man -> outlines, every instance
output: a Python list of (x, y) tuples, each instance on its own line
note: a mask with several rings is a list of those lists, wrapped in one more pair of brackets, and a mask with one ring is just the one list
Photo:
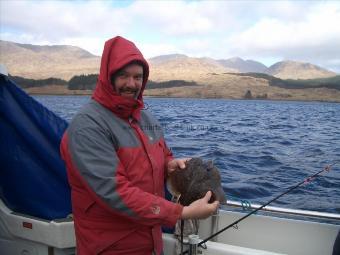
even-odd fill
[(77, 255), (114, 254), (135, 254), (139, 255), (162, 254), (162, 244), (161, 225), (173, 226), (178, 219), (203, 218), (210, 216), (217, 208), (218, 202), (208, 203), (211, 193), (207, 193), (205, 197), (185, 207), (171, 202), (164, 199), (164, 181), (168, 173), (176, 169), (185, 167), (185, 159), (174, 159), (165, 143), (160, 124), (155, 120), (151, 114), (143, 109), (143, 92), (148, 79), (149, 71), (148, 64), (136, 46), (131, 42), (121, 37), (116, 37), (107, 41), (104, 46), (99, 77), (92, 99), (73, 119), (63, 137), (61, 145), (61, 154), (66, 163), (69, 182), (72, 190), (72, 205), (75, 227), (77, 251)]

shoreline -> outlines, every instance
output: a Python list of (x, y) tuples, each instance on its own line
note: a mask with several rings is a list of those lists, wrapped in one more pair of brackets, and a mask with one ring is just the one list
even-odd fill
[[(304, 102), (309, 103), (313, 102), (318, 103), (340, 103), (340, 98), (339, 101), (334, 100), (310, 99), (298, 99), (276, 98), (271, 98), (261, 99), (257, 98), (251, 99), (240, 98), (230, 97), (194, 97), (176, 96), (146, 95), (142, 96), (145, 98), (150, 98), (171, 99), (191, 99), (212, 100), (210, 99), (217, 100), (225, 100), (246, 101), (264, 101), (285, 102)], [(73, 93), (75, 94), (67, 93), (29, 93), (25, 92), (31, 96), (92, 96), (92, 92), (90, 93)]]
[[(319, 102), (340, 103), (340, 90), (328, 89), (322, 88), (324, 89), (285, 89), (268, 86), (254, 86), (222, 87), (218, 86), (214, 87), (201, 85), (196, 87), (181, 87), (158, 89), (146, 89), (144, 92), (144, 97), (157, 98), (181, 98), (204, 99), (244, 100), (253, 101), (255, 100), (264, 101), (292, 101)], [(54, 85), (48, 85), (50, 86), (28, 88), (22, 89), (28, 94), (33, 96), (36, 95), (41, 95), (45, 96), (49, 95), (54, 96), (91, 96), (94, 90), (70, 90), (64, 86)], [(251, 98), (245, 98), (246, 93), (251, 90), (252, 96)], [(266, 97), (262, 97), (264, 94)]]

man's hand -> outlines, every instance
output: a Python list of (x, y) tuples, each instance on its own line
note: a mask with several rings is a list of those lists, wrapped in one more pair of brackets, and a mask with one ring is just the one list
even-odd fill
[(185, 163), (192, 158), (183, 158), (181, 159), (174, 159), (168, 162), (168, 166), (167, 173), (170, 174), (177, 169), (184, 169), (185, 167)]
[(217, 209), (219, 205), (219, 201), (214, 201), (213, 203), (209, 203), (212, 193), (211, 191), (208, 191), (204, 197), (193, 202), (188, 206), (184, 206), (181, 217), (183, 219), (204, 219), (212, 215)]

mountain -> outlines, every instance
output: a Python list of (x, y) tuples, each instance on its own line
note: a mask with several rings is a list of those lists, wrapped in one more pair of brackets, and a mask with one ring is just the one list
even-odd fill
[(202, 77), (212, 73), (217, 73), (238, 72), (238, 70), (230, 68), (225, 67), (216, 60), (209, 58), (195, 58), (189, 57), (185, 55), (179, 54), (172, 54), (170, 55), (164, 55), (155, 57), (148, 60), (151, 70), (150, 75), (150, 79), (158, 81), (163, 81), (175, 79), (188, 80), (198, 80)]
[[(212, 79), (222, 83), (229, 82), (224, 79), (230, 79), (237, 76), (224, 75), (222, 80), (222, 74), (231, 73), (266, 73), (282, 79), (303, 79), (322, 78), (335, 76), (336, 74), (313, 64), (293, 61), (284, 61), (276, 63), (268, 68), (261, 63), (253, 60), (244, 60), (238, 57), (217, 60), (210, 58), (197, 58), (191, 57), (181, 54), (171, 54), (154, 57), (148, 60), (150, 65), (150, 80), (157, 81), (180, 80), (210, 83)], [(40, 79), (44, 79), (52, 77), (68, 80), (75, 75), (88, 74), (98, 74), (100, 65), (100, 57), (92, 54), (78, 47), (65, 45), (49, 46), (42, 46), (27, 44), (23, 44), (0, 40), (0, 63), (4, 63), (10, 74), (27, 78)], [(252, 85), (254, 81), (249, 81)], [(262, 80), (256, 80), (257, 83)]]
[(149, 59), (152, 69), (151, 74), (151, 78), (155, 80), (167, 80), (175, 78), (186, 80), (197, 80), (209, 74), (234, 73), (264, 73), (283, 79), (309, 79), (333, 77), (337, 74), (315, 65), (308, 63), (293, 61), (284, 61), (276, 63), (268, 68), (263, 64), (257, 61), (251, 60), (244, 60), (241, 58), (237, 57), (226, 59), (215, 60), (211, 58), (194, 58), (179, 54), (174, 54), (170, 55), (164, 55)]
[[(244, 60), (238, 57), (229, 59), (195, 58), (180, 54), (172, 54), (159, 56), (149, 59), (150, 69), (150, 80), (159, 83), (155, 86), (151, 86), (145, 91), (145, 95), (150, 96), (216, 98), (228, 98), (237, 99), (246, 98), (246, 94), (251, 94), (254, 99), (314, 100), (334, 101), (340, 102), (339, 77), (333, 73), (312, 64), (290, 61), (279, 62), (268, 68), (262, 64), (253, 60)], [(39, 81), (28, 81), (38, 86), (24, 89), (29, 93), (46, 94), (89, 94), (91, 90), (68, 90), (67, 85), (59, 84), (61, 82), (68, 82), (74, 75), (91, 74), (99, 74), (100, 58), (78, 47), (65, 45), (53, 46), (42, 46), (0, 41), (0, 63), (5, 64), (10, 74), (16, 76), (33, 79), (43, 79)], [(284, 78), (295, 78), (306, 79), (298, 81), (282, 80), (271, 75)], [(320, 78), (329, 76), (333, 78), (314, 80), (307, 80), (306, 78)], [(51, 77), (58, 78), (66, 81), (59, 81), (55, 79), (46, 79)], [(21, 80), (18, 84), (25, 85)]]
[(167, 62), (170, 61), (182, 60), (187, 58), (189, 57), (183, 54), (168, 54), (166, 55), (162, 55), (151, 58), (148, 61), (153, 64), (156, 65), (162, 64)]
[(246, 73), (247, 72), (252, 72), (263, 73), (267, 70), (267, 66), (259, 62), (252, 60), (242, 60), (244, 59), (237, 57), (233, 57), (235, 58), (231, 58), (224, 60), (222, 59), (217, 61), (224, 67), (238, 70), (238, 72)]
[(98, 73), (99, 71), (100, 57), (92, 55), (92, 54), (78, 47), (65, 45), (49, 46), (40, 46), (28, 44), (23, 44), (5, 41), (0, 41), (0, 63), (4, 64), (10, 74), (29, 78), (42, 79), (53, 77), (65, 79), (69, 79), (76, 74), (83, 74)]
[(327, 70), (315, 65), (308, 63), (293, 61), (287, 60), (289, 61), (284, 61), (278, 62), (274, 64), (267, 69), (266, 73), (279, 78), (284, 79), (303, 79), (324, 78), (331, 77), (336, 75), (336, 73)]

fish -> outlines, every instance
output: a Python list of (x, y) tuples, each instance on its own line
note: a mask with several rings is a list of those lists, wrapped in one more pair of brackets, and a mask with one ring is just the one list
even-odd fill
[(211, 203), (217, 200), (222, 204), (226, 204), (226, 197), (222, 187), (221, 180), (220, 172), (218, 168), (214, 166), (213, 161), (205, 161), (200, 158), (192, 158), (185, 163), (185, 169), (177, 169), (170, 173), (168, 178), (167, 185), (168, 189), (172, 195), (177, 197), (179, 203), (184, 206), (188, 206), (194, 201), (198, 199), (203, 198), (208, 191), (212, 191), (212, 195), (209, 201)]

